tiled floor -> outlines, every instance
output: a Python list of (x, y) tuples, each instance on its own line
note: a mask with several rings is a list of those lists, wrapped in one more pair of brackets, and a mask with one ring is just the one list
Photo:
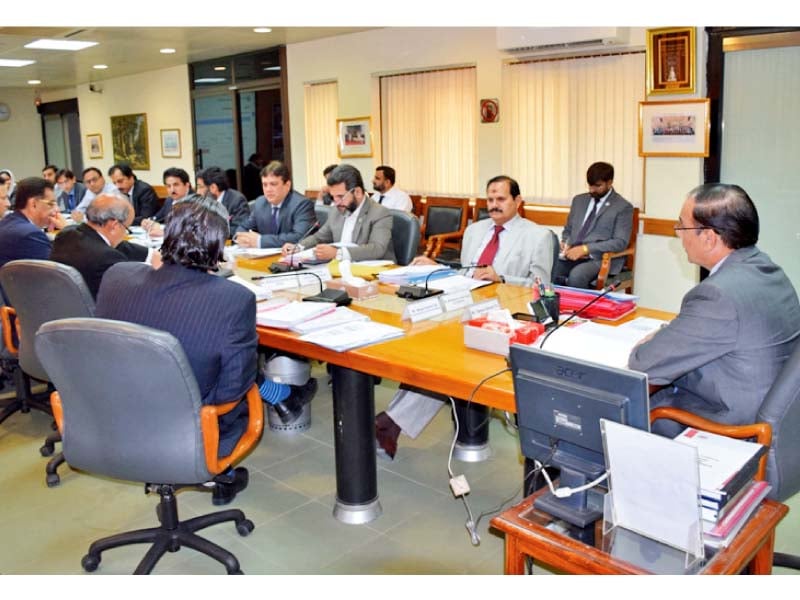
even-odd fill
[[(290, 435), (266, 432), (258, 447), (243, 463), (250, 471), (250, 487), (233, 501), (257, 526), (248, 538), (239, 537), (230, 523), (203, 530), (203, 535), (234, 552), (246, 574), (502, 574), (503, 565), (503, 539), (487, 530), (490, 517), (480, 519), (480, 546), (472, 546), (465, 528), (466, 512), (461, 501), (453, 498), (448, 486), (447, 459), (453, 429), (448, 410), (443, 410), (416, 441), (403, 436), (396, 460), (378, 459), (378, 486), (383, 513), (376, 521), (360, 526), (342, 524), (331, 517), (335, 488), (331, 394), (323, 369), (314, 368), (321, 385), (313, 404), (312, 427), (306, 433)], [(0, 574), (80, 574), (80, 561), (92, 540), (126, 529), (155, 526), (156, 495), (144, 496), (142, 485), (106, 479), (61, 467), (62, 485), (49, 490), (44, 483), (45, 460), (37, 453), (51, 421), (43, 414), (14, 415), (0, 427), (0, 540)], [(453, 463), (454, 471), (467, 475), (472, 491), (468, 498), (475, 517), (519, 492), (522, 471), (517, 439), (506, 431), (499, 419), (492, 419), (490, 437), (494, 455), (490, 460), (479, 464)], [(162, 558), (154, 572), (165, 574), (223, 574), (224, 567), (188, 548)], [(107, 551), (97, 573), (130, 574), (146, 550), (143, 544)], [(800, 494), (790, 501), (793, 510), (778, 529), (776, 550), (800, 553), (799, 503)], [(186, 490), (179, 493), (179, 508), (183, 518), (214, 511), (209, 493)], [(385, 381), (376, 388), (376, 410), (384, 410), (397, 385)]]

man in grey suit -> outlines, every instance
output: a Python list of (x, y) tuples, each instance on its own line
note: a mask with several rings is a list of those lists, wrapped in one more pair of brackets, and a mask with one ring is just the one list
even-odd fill
[(206, 195), (220, 203), (225, 207), (228, 215), (230, 232), (234, 232), (245, 224), (250, 219), (250, 210), (246, 197), (236, 190), (229, 188), (227, 177), (222, 169), (218, 167), (209, 167), (196, 175), (197, 194)]
[[(759, 221), (756, 209), (746, 192), (737, 185), (705, 184), (692, 190), (684, 202), (676, 229), (690, 262), (710, 270), (710, 275), (685, 295), (678, 316), (668, 325), (638, 345), (630, 355), (629, 368), (647, 373), (651, 384), (668, 386), (651, 396), (651, 406), (671, 405), (729, 425), (752, 423), (767, 392), (800, 338), (800, 306), (796, 292), (783, 270), (757, 248)], [(675, 423), (661, 420), (654, 425), (655, 432), (674, 437), (682, 428)]]
[[(477, 279), (531, 286), (536, 276), (548, 283), (553, 259), (553, 241), (551, 231), (519, 216), (517, 210), (523, 201), (518, 183), (508, 176), (501, 175), (490, 179), (487, 185), (487, 210), (490, 218), (475, 222), (465, 230), (461, 253), (461, 265), (486, 265), (473, 268), (472, 277)], [(410, 437), (416, 438), (443, 406), (442, 398), (436, 398), (417, 390), (403, 387), (395, 395), (386, 411), (376, 415), (376, 433), (378, 446), (392, 459), (397, 449), (397, 440), (401, 431)], [(411, 264), (438, 264), (429, 258), (417, 256)]]
[(234, 239), (239, 246), (250, 248), (276, 248), (288, 243), (294, 244), (310, 231), (316, 220), (313, 202), (292, 189), (290, 173), (286, 165), (279, 161), (273, 161), (261, 170), (261, 179), (263, 194), (256, 199), (248, 219), (240, 225)]
[[(553, 276), (553, 282), (580, 288), (588, 288), (599, 272), (603, 253), (621, 251), (627, 247), (632, 231), (633, 206), (613, 189), (614, 167), (608, 163), (595, 162), (587, 170), (588, 193), (578, 195), (573, 198), (567, 222), (562, 234), (561, 254)], [(619, 273), (624, 263), (624, 257), (612, 261), (611, 274)]]
[(351, 260), (355, 261), (381, 259), (395, 261), (392, 239), (392, 216), (390, 210), (371, 200), (365, 191), (362, 176), (356, 168), (350, 165), (343, 164), (335, 168), (327, 177), (327, 181), (335, 210), (331, 209), (327, 221), (317, 233), (300, 240), (298, 244), (288, 243), (283, 246), (283, 254), (287, 255), (300, 249), (314, 248), (315, 257), (319, 260)]
[(62, 192), (57, 197), (60, 212), (71, 212), (80, 204), (86, 192), (85, 186), (81, 182), (76, 182), (76, 178), (73, 172), (68, 169), (60, 169), (56, 176), (56, 182)]

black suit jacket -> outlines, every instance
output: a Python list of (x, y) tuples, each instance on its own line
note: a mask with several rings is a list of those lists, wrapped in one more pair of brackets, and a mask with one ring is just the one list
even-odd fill
[(229, 213), (230, 237), (250, 218), (250, 211), (248, 202), (244, 195), (236, 190), (230, 189), (226, 189), (223, 196), (222, 203)]
[[(256, 379), (258, 340), (255, 327), (256, 304), (254, 294), (238, 284), (205, 272), (167, 263), (157, 270), (140, 263), (120, 263), (110, 268), (103, 279), (97, 299), (96, 316), (141, 324), (169, 332), (180, 341), (195, 375), (204, 404), (219, 404), (242, 399)], [(235, 409), (220, 419), (220, 456), (228, 455), (246, 428), (247, 404), (242, 400)]]
[(134, 209), (134, 218), (133, 225), (140, 225), (141, 221), (146, 218), (150, 218), (159, 211), (159, 200), (155, 191), (148, 183), (136, 179), (133, 187), (130, 192), (130, 199)]
[(263, 195), (256, 199), (253, 210), (246, 221), (239, 227), (238, 231), (254, 230), (261, 234), (260, 247), (264, 248), (279, 247), (286, 243), (295, 243), (311, 229), (316, 220), (316, 215), (314, 209), (314, 203), (292, 189), (282, 203), (278, 221), (278, 232), (271, 232), (271, 206)]
[(143, 246), (126, 242), (120, 243), (116, 248), (112, 248), (89, 224), (84, 223), (77, 226), (65, 228), (56, 238), (49, 259), (55, 261), (72, 266), (80, 272), (92, 295), (96, 298), (104, 273), (113, 265), (120, 262), (135, 261), (141, 262), (147, 259), (148, 249)]

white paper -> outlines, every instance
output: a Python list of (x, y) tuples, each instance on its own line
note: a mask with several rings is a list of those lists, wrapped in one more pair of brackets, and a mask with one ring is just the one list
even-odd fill
[(434, 278), (432, 277), (427, 286), (431, 289), (436, 289), (441, 290), (446, 293), (462, 290), (472, 290), (492, 284), (492, 281), (475, 279), (461, 275), (455, 274), (446, 277)]
[(371, 321), (354, 321), (301, 336), (300, 340), (312, 343), (337, 351), (343, 351), (392, 339), (404, 335), (404, 330), (399, 328)]
[(334, 304), (330, 303), (308, 302), (294, 301), (273, 310), (258, 312), (256, 316), (257, 324), (270, 327), (287, 329), (299, 323), (329, 312), (333, 312), (336, 308)]
[(257, 300), (264, 300), (269, 299), (273, 296), (271, 290), (265, 287), (257, 285), (238, 276), (234, 275), (228, 278), (228, 280), (243, 286), (251, 291), (255, 295)]
[(292, 326), (291, 330), (301, 334), (305, 334), (354, 321), (368, 321), (369, 317), (362, 313), (357, 312), (343, 306), (339, 306), (334, 311), (305, 321)]

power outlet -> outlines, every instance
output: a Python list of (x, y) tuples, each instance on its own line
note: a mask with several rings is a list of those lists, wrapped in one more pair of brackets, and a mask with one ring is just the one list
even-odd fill
[(468, 494), (470, 492), (470, 488), (465, 476), (463, 474), (454, 477), (450, 479), (450, 485), (453, 495), (457, 498), (464, 495)]

